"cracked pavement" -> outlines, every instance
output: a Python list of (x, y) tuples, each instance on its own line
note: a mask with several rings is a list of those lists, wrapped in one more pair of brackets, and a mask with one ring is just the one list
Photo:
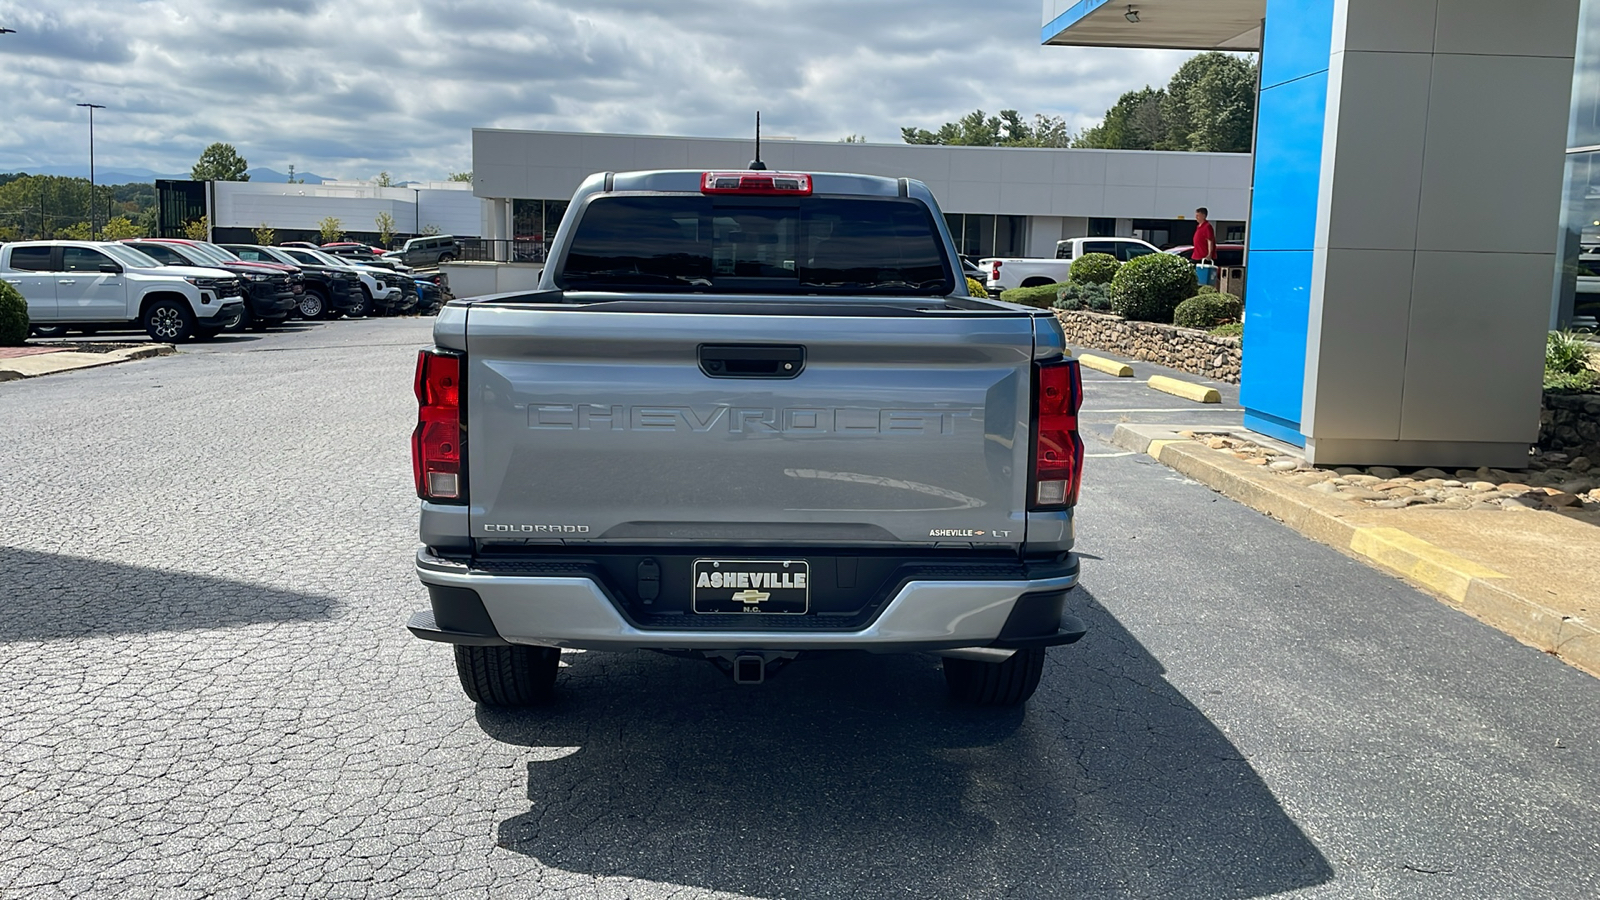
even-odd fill
[[(1600, 683), (1159, 466), (1093, 438), (1079, 529), (1086, 584), (1072, 602), (1091, 629), (1082, 644), (1053, 650), (1043, 684), (1026, 715), (952, 708), (933, 657), (841, 656), (799, 662), (762, 687), (737, 687), (706, 664), (653, 655), (567, 654), (554, 707), (524, 714), (477, 710), (460, 694), (447, 648), (411, 639), (403, 622), (427, 602), (411, 571), (416, 511), (408, 466), (412, 363), (432, 320), (339, 321), (185, 347), (177, 356), (0, 385), (0, 682), (0, 897), (596, 897), (1581, 897), (1600, 893)], [(1090, 407), (1130, 403), (1090, 374)]]

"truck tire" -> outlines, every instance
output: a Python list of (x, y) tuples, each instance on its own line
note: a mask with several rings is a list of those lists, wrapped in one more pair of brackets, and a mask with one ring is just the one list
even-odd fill
[(374, 307), (373, 300), (370, 294), (364, 285), (360, 289), (360, 298), (359, 302), (355, 307), (351, 308), (346, 311), (347, 316), (354, 318), (362, 318), (372, 314)]
[(454, 646), (457, 671), (464, 691), (471, 700), (482, 705), (498, 707), (521, 707), (545, 702), (550, 699), (558, 671), (560, 652), (557, 648), (520, 646), (458, 646)]
[(965, 659), (947, 658), (942, 661), (947, 686), (952, 696), (959, 701), (974, 705), (992, 707), (1008, 707), (1023, 704), (1034, 694), (1041, 679), (1046, 652), (1044, 648), (1019, 649), (1006, 661), (995, 663)]
[(67, 331), (66, 326), (60, 325), (31, 325), (30, 330), (34, 336), (51, 338), (64, 336)]
[(324, 317), (328, 308), (328, 303), (326, 298), (320, 290), (314, 289), (306, 289), (301, 295), (298, 305), (298, 310), (301, 317), (306, 320), (316, 320)]
[(159, 300), (149, 304), (143, 317), (143, 326), (153, 341), (173, 343), (189, 339), (195, 332), (195, 319), (186, 305), (174, 300)]

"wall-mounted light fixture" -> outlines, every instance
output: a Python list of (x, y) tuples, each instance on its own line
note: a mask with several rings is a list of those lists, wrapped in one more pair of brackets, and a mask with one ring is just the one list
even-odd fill
[(1125, 17), (1129, 23), (1140, 23), (1140, 16), (1138, 11), (1131, 5), (1129, 5)]

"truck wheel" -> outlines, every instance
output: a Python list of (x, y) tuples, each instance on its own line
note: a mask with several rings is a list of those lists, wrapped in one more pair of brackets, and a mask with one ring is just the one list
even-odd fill
[(173, 300), (161, 300), (153, 303), (146, 310), (143, 322), (146, 332), (153, 340), (161, 342), (177, 342), (185, 340), (195, 333), (195, 320), (185, 305)]
[(61, 325), (33, 325), (29, 328), (34, 336), (51, 338), (65, 336), (67, 328)]
[(980, 706), (999, 707), (1015, 706), (1024, 703), (1034, 694), (1041, 679), (1046, 651), (1042, 648), (1017, 650), (1008, 660), (996, 663), (954, 658), (943, 659), (943, 668), (947, 686), (952, 696), (959, 701)]
[(347, 316), (354, 318), (361, 318), (372, 314), (373, 308), (373, 302), (371, 296), (363, 284), (361, 290), (360, 299), (357, 305), (347, 310)]
[(325, 299), (318, 290), (306, 290), (300, 297), (298, 307), (300, 316), (306, 320), (314, 320), (323, 317), (327, 304)]
[(558, 671), (560, 652), (557, 648), (519, 646), (458, 646), (454, 646), (457, 671), (464, 691), (472, 701), (488, 706), (505, 707), (527, 706), (547, 701), (551, 696)]
[(239, 317), (223, 327), (227, 333), (238, 333), (243, 331), (248, 327), (253, 327), (257, 318), (250, 312), (248, 301), (244, 306)]

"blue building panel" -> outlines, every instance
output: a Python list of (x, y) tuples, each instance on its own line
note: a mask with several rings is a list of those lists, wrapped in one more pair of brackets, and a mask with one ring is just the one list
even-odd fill
[(1334, 0), (1268, 0), (1262, 55), (1263, 66), (1249, 240), (1250, 279), (1245, 320), (1246, 342), (1241, 379), (1241, 396), (1247, 428), (1300, 445), (1313, 258), (1332, 43)]
[(1313, 258), (1313, 251), (1307, 250), (1253, 252), (1250, 258), (1250, 279), (1245, 317), (1246, 342), (1241, 377), (1241, 401), (1246, 410), (1246, 426), (1294, 444), (1304, 443), (1299, 431), (1302, 409)]
[(1250, 226), (1250, 251), (1308, 250), (1314, 247), (1329, 74), (1325, 71), (1263, 92), (1261, 96)]
[(1328, 69), (1331, 56), (1334, 0), (1267, 0), (1262, 56), (1262, 89), (1266, 90)]

